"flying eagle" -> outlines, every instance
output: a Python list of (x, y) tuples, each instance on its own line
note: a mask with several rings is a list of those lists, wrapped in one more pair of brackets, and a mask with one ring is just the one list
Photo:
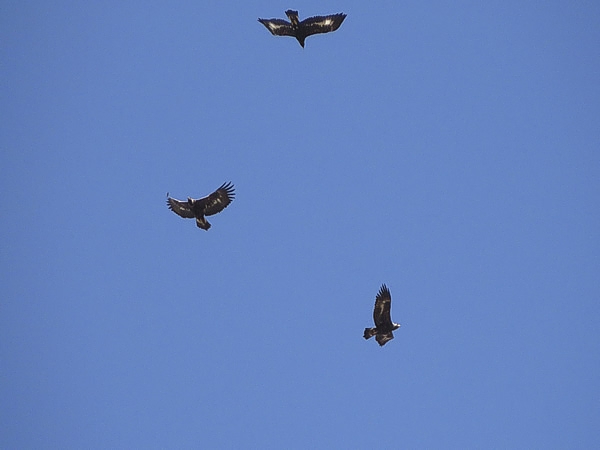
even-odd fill
[(381, 347), (394, 338), (393, 334), (393, 330), (399, 329), (400, 325), (392, 322), (390, 313), (391, 307), (391, 295), (389, 290), (385, 284), (383, 284), (380, 289), (376, 297), (373, 315), (375, 326), (374, 328), (365, 328), (363, 337), (366, 339), (376, 336), (376, 340)]
[(288, 10), (285, 13), (291, 22), (281, 19), (258, 19), (273, 35), (280, 36), (291, 36), (295, 37), (304, 49), (305, 38), (315, 34), (331, 32), (337, 30), (345, 19), (346, 15), (342, 13), (325, 16), (319, 16), (311, 17), (299, 22), (298, 17), (298, 11)]
[(219, 213), (229, 205), (233, 200), (235, 195), (233, 183), (229, 182), (221, 185), (216, 191), (205, 197), (198, 199), (193, 199), (188, 197), (187, 201), (181, 201), (170, 197), (167, 192), (167, 204), (169, 209), (178, 215), (184, 218), (195, 218), (197, 226), (202, 229), (207, 230), (212, 226), (204, 217), (209, 216)]

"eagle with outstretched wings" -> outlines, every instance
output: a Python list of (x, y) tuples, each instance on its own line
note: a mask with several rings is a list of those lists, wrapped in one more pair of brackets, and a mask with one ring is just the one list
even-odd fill
[(316, 16), (305, 19), (302, 21), (298, 21), (298, 11), (288, 10), (285, 13), (291, 22), (281, 19), (258, 19), (273, 35), (280, 36), (290, 36), (295, 37), (304, 49), (306, 37), (316, 34), (332, 32), (336, 30), (340, 27), (346, 16), (347, 15), (342, 13), (325, 16)]
[(230, 181), (221, 185), (216, 191), (205, 197), (198, 199), (193, 199), (188, 197), (187, 201), (182, 201), (172, 198), (167, 193), (167, 204), (169, 209), (181, 217), (186, 218), (195, 218), (197, 227), (207, 231), (212, 225), (206, 220), (205, 216), (210, 216), (219, 213), (224, 209), (233, 201), (235, 194), (233, 185)]
[(394, 338), (393, 331), (399, 328), (400, 324), (393, 323), (391, 319), (391, 293), (385, 284), (383, 284), (380, 289), (376, 297), (373, 315), (375, 327), (371, 328), (365, 328), (363, 337), (366, 339), (376, 336), (376, 340), (381, 347)]

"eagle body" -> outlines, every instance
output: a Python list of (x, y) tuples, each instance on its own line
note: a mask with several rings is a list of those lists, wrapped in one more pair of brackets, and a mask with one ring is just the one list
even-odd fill
[(286, 14), (291, 22), (281, 19), (258, 19), (273, 35), (280, 36), (288, 36), (295, 37), (304, 49), (305, 39), (309, 36), (316, 34), (332, 32), (336, 30), (340, 27), (346, 16), (347, 15), (342, 13), (325, 16), (315, 16), (299, 21), (298, 16), (298, 11), (286, 10)]
[(223, 184), (215, 191), (209, 195), (199, 199), (195, 199), (188, 197), (187, 201), (182, 201), (172, 198), (167, 195), (167, 205), (169, 209), (181, 217), (186, 218), (195, 218), (197, 227), (207, 231), (212, 225), (206, 220), (205, 216), (210, 216), (219, 213), (224, 209), (233, 201), (235, 194), (233, 184), (229, 182)]
[(376, 297), (373, 316), (375, 327), (371, 328), (365, 328), (363, 338), (368, 339), (374, 336), (381, 347), (394, 338), (393, 331), (399, 328), (400, 324), (393, 323), (391, 319), (391, 293), (385, 284), (383, 284), (380, 289)]

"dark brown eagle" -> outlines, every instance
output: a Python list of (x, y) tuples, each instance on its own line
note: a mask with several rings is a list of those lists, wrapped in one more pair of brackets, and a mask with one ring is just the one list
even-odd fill
[(376, 335), (376, 340), (381, 347), (394, 338), (393, 331), (399, 328), (400, 324), (393, 323), (391, 319), (391, 295), (389, 290), (385, 284), (383, 284), (380, 289), (376, 297), (373, 315), (375, 326), (374, 328), (365, 328), (364, 333), (364, 338), (368, 339)]
[(188, 197), (187, 201), (182, 201), (171, 198), (167, 193), (167, 204), (169, 209), (178, 215), (184, 218), (195, 218), (197, 226), (202, 229), (207, 230), (212, 226), (204, 217), (209, 216), (219, 213), (229, 205), (233, 200), (235, 195), (233, 183), (229, 182), (221, 185), (216, 191), (205, 197), (198, 199), (193, 199)]
[(288, 10), (285, 13), (291, 22), (281, 19), (258, 19), (273, 35), (280, 36), (290, 36), (295, 37), (304, 49), (305, 38), (315, 34), (332, 32), (338, 29), (347, 15), (342, 13), (325, 16), (319, 16), (311, 17), (299, 22), (298, 17), (298, 11)]

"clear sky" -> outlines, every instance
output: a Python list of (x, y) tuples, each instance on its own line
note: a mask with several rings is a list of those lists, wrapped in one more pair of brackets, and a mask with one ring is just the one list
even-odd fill
[[(84, 2), (3, 1), (0, 6), (0, 186), (2, 194), (0, 253), (0, 448), (594, 448), (600, 445), (600, 4), (595, 1), (386, 1), (194, 2), (130, 1)], [(339, 31), (307, 38), (305, 50), (292, 38), (274, 37), (256, 19), (282, 17), (287, 8), (299, 9), (300, 17), (342, 12), (349, 14)], [(213, 226), (207, 233), (167, 210), (166, 192), (179, 199), (204, 196), (228, 180), (236, 184), (236, 199), (225, 211), (209, 219)], [(383, 282), (392, 290), (392, 318), (403, 325), (384, 348), (362, 338), (364, 327), (371, 326), (374, 297)]]

